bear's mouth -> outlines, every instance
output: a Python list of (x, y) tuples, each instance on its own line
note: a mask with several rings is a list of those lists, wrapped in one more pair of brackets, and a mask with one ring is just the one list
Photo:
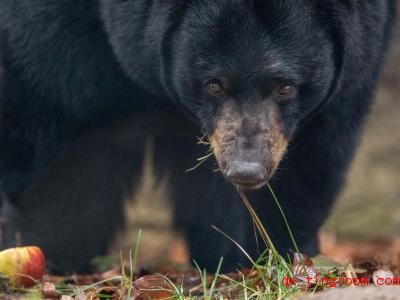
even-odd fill
[(256, 190), (261, 188), (266, 185), (268, 181), (267, 180), (262, 182), (256, 183), (238, 183), (230, 182), (239, 190)]
[[(276, 161), (278, 162), (268, 161), (264, 164), (257, 162), (240, 162), (236, 161), (225, 163), (223, 160), (222, 162), (217, 158), (217, 161), (220, 167), (220, 169), (226, 180), (236, 187), (239, 190), (256, 190), (261, 188), (266, 185), (273, 176), (276, 170), (281, 159)], [(219, 156), (214, 152), (215, 157)], [(279, 156), (282, 157), (283, 153)]]
[(228, 163), (222, 163), (218, 162), (222, 173), (228, 182), (235, 186), (239, 190), (256, 190), (261, 188), (266, 185), (273, 176), (277, 167), (270, 168), (255, 162), (239, 162), (235, 161)]
[(268, 182), (269, 176), (268, 170), (264, 166), (259, 163), (255, 162), (233, 161), (227, 163), (223, 171), (223, 173), (226, 179), (240, 190), (248, 190), (261, 188), (263, 186)]

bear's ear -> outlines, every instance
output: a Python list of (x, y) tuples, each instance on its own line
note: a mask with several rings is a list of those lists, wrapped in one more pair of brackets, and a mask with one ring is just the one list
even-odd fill
[(329, 20), (329, 31), (331, 40), (333, 43), (335, 74), (331, 89), (325, 98), (302, 122), (308, 122), (321, 112), (328, 104), (340, 95), (343, 85), (346, 80), (345, 66), (353, 64), (357, 59), (351, 56), (354, 51), (348, 51), (345, 49), (355, 49), (356, 45), (353, 42), (354, 30), (358, 25), (353, 23), (353, 18), (350, 16), (354, 15), (353, 10), (357, 10), (357, 4), (358, 0), (328, 0), (326, 1), (314, 0), (314, 4), (322, 16)]

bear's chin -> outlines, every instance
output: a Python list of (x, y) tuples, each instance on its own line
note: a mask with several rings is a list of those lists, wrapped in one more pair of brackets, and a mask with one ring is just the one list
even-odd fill
[(237, 190), (241, 191), (252, 190), (257, 190), (263, 188), (269, 182), (267, 181), (264, 182), (256, 184), (233, 184)]

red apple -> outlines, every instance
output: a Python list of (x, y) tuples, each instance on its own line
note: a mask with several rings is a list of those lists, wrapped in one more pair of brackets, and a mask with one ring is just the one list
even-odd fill
[(34, 279), (36, 280), (41, 279), (45, 272), (45, 257), (41, 249), (35, 246), (29, 246), (25, 247), (21, 247), (11, 248), (0, 252), (0, 273), (2, 273), (9, 277), (12, 283), (17, 287), (28, 287), (34, 285)]

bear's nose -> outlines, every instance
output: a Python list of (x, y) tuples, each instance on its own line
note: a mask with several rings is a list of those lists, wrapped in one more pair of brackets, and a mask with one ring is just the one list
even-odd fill
[(251, 162), (233, 161), (228, 164), (226, 168), (225, 176), (231, 183), (240, 187), (241, 188), (256, 188), (262, 185), (266, 182), (266, 169), (260, 163)]

